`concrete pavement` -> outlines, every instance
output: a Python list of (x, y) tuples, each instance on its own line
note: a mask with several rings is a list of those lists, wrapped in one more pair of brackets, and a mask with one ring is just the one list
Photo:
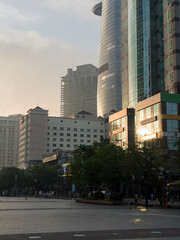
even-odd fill
[[(180, 239), (180, 209), (165, 209), (151, 208), (147, 209), (141, 205), (130, 209), (128, 205), (118, 206), (110, 206), (85, 204), (77, 203), (73, 200), (47, 199), (28, 198), (28, 200), (21, 198), (16, 198), (0, 197), (0, 239), (20, 239), (30, 239), (29, 236), (38, 236), (43, 239), (65, 239), (70, 240), (75, 238), (78, 239), (93, 239), (102, 240), (102, 234), (104, 234), (104, 239), (134, 239), (138, 238), (145, 239), (151, 238), (166, 239)], [(74, 236), (76, 232), (80, 234), (84, 236)]]

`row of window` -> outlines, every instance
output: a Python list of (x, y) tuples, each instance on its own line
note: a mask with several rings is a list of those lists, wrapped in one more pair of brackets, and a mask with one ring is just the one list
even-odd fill
[[(154, 114), (152, 111), (152, 107), (151, 106), (145, 109), (142, 109), (139, 114), (140, 120), (141, 121), (145, 120), (146, 119), (151, 118), (153, 116), (158, 116), (159, 114), (159, 104), (154, 104), (156, 105), (153, 105)], [(178, 103), (166, 102), (166, 114), (174, 115), (178, 115)]]
[[(72, 148), (77, 148), (78, 145), (76, 144), (70, 145), (72, 144), (61, 144), (58, 146), (59, 145), (56, 145), (52, 146), (57, 148), (52, 150), (54, 151), (52, 152), (56, 152), (58, 148), (58, 147), (61, 148), (69, 148), (74, 147)], [(51, 150), (47, 149), (47, 153), (51, 152), (49, 151)], [(87, 139), (87, 143), (90, 143), (89, 139), (88, 141)], [(85, 142), (80, 142), (83, 143)]]
[[(66, 128), (66, 132), (67, 131), (72, 131), (76, 132), (79, 130), (76, 128), (72, 128), (74, 129), (68, 128)], [(64, 131), (65, 129), (64, 127), (60, 127), (59, 129), (60, 131)], [(81, 127), (80, 132), (85, 132), (85, 130), (86, 129), (82, 128)], [(53, 127), (52, 130), (58, 130), (58, 128), (57, 127)], [(87, 129), (87, 132), (91, 132), (93, 130), (91, 129)], [(98, 132), (98, 130), (96, 129), (94, 129), (93, 132)], [(103, 133), (104, 132), (102, 128), (100, 131), (100, 133)], [(50, 130), (50, 127), (48, 127), (48, 130)]]
[[(60, 138), (59, 140), (61, 142), (66, 142), (64, 141), (68, 142), (75, 141), (73, 142), (78, 142), (78, 140), (79, 139), (73, 139), (73, 140), (69, 138), (69, 139)], [(59, 141), (58, 140), (56, 138), (53, 138), (53, 142)], [(84, 139), (80, 139), (79, 141), (82, 142), (84, 142)], [(96, 138), (96, 135), (94, 135), (95, 137), (93, 138)], [(90, 140), (86, 140), (89, 142), (90, 142)], [(47, 139), (48, 141), (50, 140), (48, 139)]]
[[(79, 137), (88, 137), (88, 138), (92, 137), (97, 138), (97, 135), (93, 135), (87, 134), (88, 135), (82, 134), (80, 134)], [(73, 133), (75, 134), (67, 133), (66, 136), (69, 137), (71, 136), (78, 137), (78, 134)], [(60, 136), (65, 136), (65, 134), (64, 133), (60, 133)], [(51, 135), (56, 136), (57, 136), (57, 133), (54, 133)], [(102, 137), (103, 137), (103, 135), (99, 136)], [(55, 139), (57, 138), (53, 138), (53, 140)], [(48, 135), (50, 135), (49, 132)]]

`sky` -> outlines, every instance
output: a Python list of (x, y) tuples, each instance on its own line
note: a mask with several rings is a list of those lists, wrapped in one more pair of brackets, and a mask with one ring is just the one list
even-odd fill
[(0, 94), (0, 116), (6, 116), (14, 114), (26, 114), (29, 109), (38, 106), (49, 111), (50, 116), (60, 116), (60, 82), (61, 76), (65, 76), (68, 68), (76, 69), (76, 66), (90, 63), (96, 66), (98, 65), (98, 59), (100, 32), (100, 18), (92, 13), (92, 9), (93, 5), (101, 0), (0, 0)]

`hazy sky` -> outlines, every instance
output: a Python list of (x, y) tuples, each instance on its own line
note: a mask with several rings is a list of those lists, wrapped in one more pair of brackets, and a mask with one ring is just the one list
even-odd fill
[(97, 66), (98, 62), (98, 55), (100, 32), (100, 17), (94, 15), (91, 11), (94, 4), (101, 0), (0, 0), (0, 94), (0, 116), (6, 116), (10, 114), (26, 114), (27, 110), (38, 105), (43, 108), (49, 110), (49, 116), (59, 116), (60, 112), (60, 78), (66, 74), (67, 68), (71, 68), (75, 69), (77, 65), (92, 63)]

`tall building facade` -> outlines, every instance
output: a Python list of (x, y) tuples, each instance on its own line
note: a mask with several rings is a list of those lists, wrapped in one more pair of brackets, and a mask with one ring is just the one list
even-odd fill
[[(101, 38), (99, 64), (98, 91), (98, 115), (104, 115), (104, 113), (113, 109), (122, 109), (135, 107), (138, 102), (148, 98), (160, 92), (164, 92), (178, 94), (180, 93), (180, 2), (176, 0), (104, 0), (93, 8), (93, 12), (97, 15), (102, 15)], [(108, 104), (112, 104), (109, 110), (104, 110)]]
[(18, 158), (18, 149), (19, 125), (19, 121), (17, 117), (10, 116), (12, 117), (0, 117), (0, 169), (2, 169), (4, 167), (12, 167), (17, 166)]
[(99, 65), (98, 83), (97, 98), (97, 116), (103, 116), (109, 112), (113, 109), (118, 110), (122, 110), (122, 101), (121, 78), (121, 1), (117, 0), (103, 0), (102, 3), (97, 4), (93, 9), (94, 14), (101, 16), (101, 38), (100, 42)]
[(42, 162), (43, 156), (46, 152), (46, 141), (47, 135), (48, 115), (48, 111), (38, 107), (29, 110), (26, 115), (21, 118), (20, 119), (19, 134), (18, 163), (18, 167), (22, 169), (26, 168), (31, 165)]
[(74, 113), (80, 112), (82, 110), (89, 112), (94, 115), (97, 115), (97, 87), (98, 69), (94, 66), (90, 64), (85, 65), (77, 66), (76, 72), (71, 69), (68, 69), (66, 76), (62, 77), (61, 80), (61, 104), (60, 115), (66, 117), (68, 117)]
[(160, 92), (176, 93), (180, 93), (180, 33), (180, 5), (179, 1), (171, 0), (129, 0), (125, 1), (122, 1), (122, 12), (121, 16), (122, 32), (122, 94), (123, 108), (131, 107), (135, 107), (138, 102), (150, 97)]

